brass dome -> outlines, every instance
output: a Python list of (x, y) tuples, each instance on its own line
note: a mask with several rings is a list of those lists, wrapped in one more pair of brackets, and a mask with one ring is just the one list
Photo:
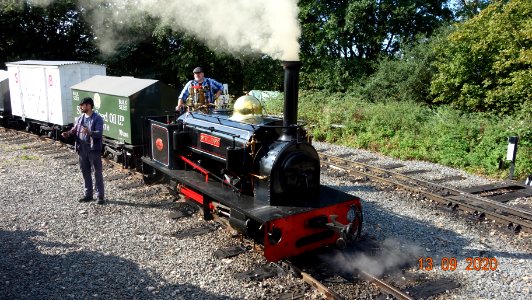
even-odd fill
[(238, 98), (235, 102), (233, 106), (233, 115), (228, 119), (235, 121), (251, 124), (257, 124), (263, 122), (263, 109), (262, 105), (258, 99), (254, 97), (249, 95), (245, 95)]

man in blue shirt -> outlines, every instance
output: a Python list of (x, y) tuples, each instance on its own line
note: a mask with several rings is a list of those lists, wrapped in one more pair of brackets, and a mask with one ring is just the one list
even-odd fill
[(185, 104), (188, 105), (197, 106), (210, 104), (214, 104), (215, 100), (220, 96), (223, 90), (223, 85), (215, 80), (204, 76), (204, 70), (200, 67), (196, 67), (193, 71), (194, 76), (194, 80), (190, 80), (185, 86), (179, 96), (178, 104), (175, 111), (179, 111)]
[(98, 113), (93, 111), (94, 103), (90, 97), (85, 97), (80, 104), (80, 108), (82, 115), (77, 118), (72, 129), (61, 134), (65, 138), (74, 134), (76, 138), (75, 148), (79, 156), (79, 161), (80, 167), (84, 181), (84, 197), (79, 200), (79, 202), (88, 202), (93, 200), (93, 191), (92, 170), (94, 170), (95, 184), (95, 189), (98, 200), (96, 204), (104, 204), (104, 188), (101, 156), (103, 147), (102, 138), (103, 128), (104, 122), (102, 117)]

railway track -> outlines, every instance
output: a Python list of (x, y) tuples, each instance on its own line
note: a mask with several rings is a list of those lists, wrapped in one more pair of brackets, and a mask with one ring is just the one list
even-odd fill
[[(444, 186), (438, 183), (417, 179), (407, 175), (387, 169), (374, 166), (364, 163), (326, 154), (321, 151), (320, 156), (322, 166), (336, 172), (340, 172), (350, 177), (357, 179), (369, 180), (393, 186), (422, 195), (426, 198), (438, 202), (451, 211), (463, 211), (469, 213), (478, 221), (489, 219), (493, 220), (512, 230), (517, 233), (521, 231), (532, 232), (532, 211), (510, 206), (505, 203), (481, 196), (478, 194), (489, 193), (494, 195), (495, 199), (510, 201), (513, 197), (532, 197), (532, 188), (513, 182), (505, 182), (498, 184), (475, 187), (461, 190)], [(504, 191), (499, 195), (497, 191)]]
[[(341, 300), (346, 299), (333, 290), (328, 287), (320, 281), (307, 272), (303, 271), (293, 263), (289, 261), (282, 262), (287, 266), (299, 277), (304, 281), (324, 295), (326, 299), (337, 300)], [(358, 273), (361, 278), (375, 285), (384, 293), (394, 297), (395, 299), (402, 300), (410, 300), (414, 299), (413, 297), (381, 279), (380, 279), (368, 272), (363, 270), (359, 270)]]

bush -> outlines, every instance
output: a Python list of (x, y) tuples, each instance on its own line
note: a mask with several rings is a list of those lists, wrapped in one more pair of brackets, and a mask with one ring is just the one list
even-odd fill
[[(402, 159), (424, 160), (462, 169), (466, 171), (498, 178), (508, 177), (508, 166), (499, 170), (499, 161), (506, 159), (507, 137), (515, 135), (520, 137), (515, 172), (516, 178), (523, 178), (532, 172), (532, 115), (530, 102), (524, 102), (518, 113), (512, 116), (500, 116), (489, 113), (465, 113), (447, 106), (432, 109), (426, 105), (412, 101), (404, 102), (393, 101), (374, 103), (362, 101), (354, 93), (348, 94), (305, 91), (300, 93), (299, 104), (299, 119), (304, 120), (314, 136), (314, 140), (331, 142), (378, 152)], [(271, 113), (281, 114), (283, 100), (280, 98), (266, 103), (267, 110)]]
[(481, 12), (476, 17), (457, 25), (456, 31), (450, 34), (445, 42), (436, 44), (436, 66), (438, 70), (431, 84), (431, 90), (436, 102), (449, 104), (461, 110), (494, 112), (500, 114), (512, 114), (521, 103), (532, 99), (532, 39), (532, 25), (530, 21), (532, 14), (532, 2), (528, 0), (516, 0), (514, 1), (496, 1)]

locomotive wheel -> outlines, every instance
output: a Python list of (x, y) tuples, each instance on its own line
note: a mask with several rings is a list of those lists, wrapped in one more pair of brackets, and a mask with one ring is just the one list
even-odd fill
[(348, 233), (350, 237), (354, 237), (354, 240), (359, 239), (361, 235), (362, 226), (363, 220), (363, 216), (362, 212), (358, 207), (354, 206), (353, 206), (355, 214), (354, 216), (355, 218), (353, 222), (349, 225), (348, 229)]

